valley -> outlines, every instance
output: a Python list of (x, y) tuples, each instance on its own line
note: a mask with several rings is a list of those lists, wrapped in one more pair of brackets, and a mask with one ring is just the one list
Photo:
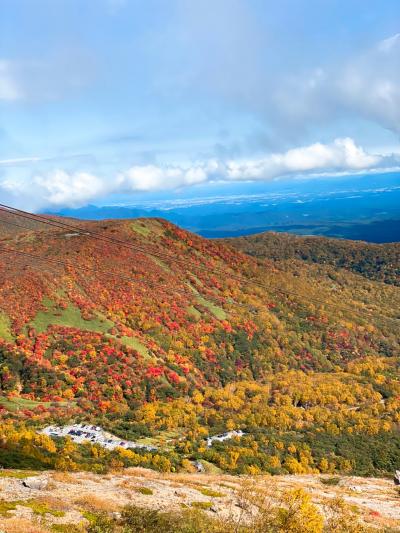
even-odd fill
[(391, 477), (400, 462), (399, 412), (400, 408), (398, 314), (400, 295), (397, 279), (398, 245), (371, 245), (268, 234), (243, 239), (207, 240), (160, 219), (110, 220), (98, 222), (80, 222), (52, 217), (50, 225), (36, 220), (27, 228), (5, 230), (0, 244), (0, 305), (1, 311), (0, 368), (0, 463), (4, 469), (24, 469), (34, 472), (90, 472), (97, 477), (138, 467), (159, 471), (160, 475), (209, 476), (235, 475), (259, 485), (263, 476), (295, 476), (308, 491), (308, 479), (320, 487), (318, 476), (339, 477), (345, 481), (353, 476)]

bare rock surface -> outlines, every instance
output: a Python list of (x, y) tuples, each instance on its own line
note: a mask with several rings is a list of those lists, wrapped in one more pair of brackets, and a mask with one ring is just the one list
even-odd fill
[[(339, 497), (357, 509), (364, 522), (400, 531), (400, 495), (392, 480), (373, 478), (341, 477), (335, 485), (324, 483), (331, 476), (319, 476), (315, 475), (238, 477), (220, 474), (163, 474), (140, 468), (136, 468), (105, 475), (98, 475), (86, 472), (67, 473), (47, 472), (21, 479), (10, 477), (0, 477), (0, 499), (4, 502), (16, 502), (16, 507), (0, 516), (0, 530), (7, 532), (7, 524), (19, 519), (25, 523), (36, 523), (39, 531), (50, 531), (53, 524), (86, 524), (85, 511), (105, 511), (118, 514), (124, 505), (133, 504), (148, 508), (169, 511), (182, 509), (182, 505), (191, 506), (195, 502), (209, 504), (208, 514), (215, 517), (234, 517), (242, 513), (245, 506), (243, 495), (254, 487), (261, 489), (267, 498), (276, 501), (284, 490), (302, 488), (310, 494), (314, 502), (322, 508), (325, 503)], [(35, 512), (35, 503), (41, 506), (42, 513), (39, 517)]]

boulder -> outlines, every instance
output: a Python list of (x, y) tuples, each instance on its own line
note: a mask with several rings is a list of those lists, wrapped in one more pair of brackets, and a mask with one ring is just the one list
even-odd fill
[(48, 479), (43, 477), (38, 477), (34, 476), (36, 477), (29, 477), (22, 480), (22, 484), (24, 487), (36, 490), (44, 490), (47, 488), (48, 484)]
[(394, 481), (395, 485), (400, 485), (400, 470), (396, 470), (394, 476)]

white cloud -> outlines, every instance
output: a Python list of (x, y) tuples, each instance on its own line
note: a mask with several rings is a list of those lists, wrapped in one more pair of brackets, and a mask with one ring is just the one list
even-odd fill
[(175, 189), (180, 187), (193, 185), (208, 181), (213, 174), (213, 169), (212, 162), (208, 163), (186, 167), (182, 166), (168, 166), (162, 167), (153, 165), (139, 166), (133, 166), (118, 176), (118, 184), (121, 189), (136, 191), (149, 191)]
[(368, 153), (349, 138), (342, 138), (328, 144), (316, 143), (308, 146), (296, 148), (280, 153), (273, 153), (258, 159), (221, 161), (211, 160), (190, 165), (137, 165), (120, 172), (112, 180), (87, 172), (67, 172), (61, 169), (35, 174), (30, 181), (5, 179), (0, 184), (0, 193), (14, 194), (22, 203), (35, 200), (35, 208), (68, 206), (75, 207), (82, 206), (97, 198), (116, 193), (122, 194), (126, 193), (177, 189), (207, 182), (218, 181), (267, 181), (282, 177), (313, 176), (347, 174), (389, 169), (399, 164), (399, 157), (395, 155), (380, 155)]
[(57, 162), (63, 161), (82, 160), (86, 158), (87, 160), (90, 156), (87, 154), (78, 154), (74, 154), (51, 156), (35, 156), (12, 158), (4, 159), (0, 159), (0, 169), (3, 167), (26, 167), (30, 166), (35, 163), (41, 163), (45, 162), (57, 164)]
[(23, 157), (21, 158), (16, 158), (4, 159), (0, 160), (0, 167), (3, 166), (9, 166), (24, 165), (30, 163), (34, 163), (43, 160), (43, 158), (35, 157)]
[(45, 199), (51, 205), (67, 205), (72, 206), (79, 205), (99, 196), (107, 191), (107, 186), (105, 181), (95, 175), (84, 172), (78, 172), (71, 174), (61, 170), (57, 170), (46, 176), (36, 176), (33, 180), (34, 185), (39, 188)]
[(227, 178), (237, 180), (249, 179), (258, 180), (265, 180), (287, 175), (307, 173), (311, 174), (325, 170), (339, 171), (344, 169), (349, 172), (359, 169), (366, 169), (381, 163), (381, 156), (368, 154), (362, 148), (357, 146), (351, 138), (337, 139), (331, 144), (316, 143), (306, 147), (291, 149), (284, 153), (273, 154), (261, 159), (242, 162), (231, 161), (227, 165)]
[(315, 173), (323, 170), (350, 171), (369, 168), (380, 163), (382, 157), (378, 155), (368, 154), (350, 138), (336, 139), (333, 143), (327, 144), (316, 143), (309, 146), (292, 149), (282, 153), (274, 153), (259, 159), (218, 161), (212, 160), (191, 166), (159, 166), (153, 165), (135, 166), (119, 174), (116, 187), (120, 191), (150, 191), (174, 189), (215, 180), (238, 181), (254, 180), (266, 181), (279, 177), (287, 176), (292, 174)]
[(36, 175), (28, 182), (21, 180), (4, 179), (0, 186), (3, 190), (20, 198), (23, 202), (27, 202), (30, 195), (34, 196), (28, 201), (40, 207), (49, 206), (55, 207), (58, 206), (65, 206), (76, 207), (81, 206), (93, 199), (107, 193), (110, 189), (106, 180), (92, 174), (84, 172), (69, 173), (63, 170), (57, 169), (43, 175)]

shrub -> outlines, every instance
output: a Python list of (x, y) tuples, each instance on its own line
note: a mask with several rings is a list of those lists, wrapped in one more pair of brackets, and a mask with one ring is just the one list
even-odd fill
[(337, 498), (324, 504), (324, 513), (326, 517), (326, 527), (327, 531), (342, 533), (365, 533), (373, 531), (376, 531), (376, 528), (370, 528), (367, 526), (360, 523), (357, 516), (349, 505), (344, 502), (342, 498)]
[(204, 501), (197, 501), (191, 503), (191, 506), (197, 509), (205, 510), (209, 510), (213, 505), (213, 503), (212, 502)]
[(101, 513), (94, 517), (87, 529), (87, 533), (113, 533), (115, 530), (115, 521), (108, 517), (106, 513)]
[(283, 494), (281, 501), (281, 505), (275, 506), (266, 505), (260, 509), (259, 517), (257, 521), (256, 530), (274, 533), (323, 533), (323, 517), (316, 507), (311, 501), (311, 497), (301, 489), (294, 489)]
[(218, 498), (223, 497), (226, 495), (212, 489), (210, 489), (206, 487), (203, 488), (199, 489), (198, 489), (200, 493), (206, 496)]
[(144, 509), (134, 506), (128, 506), (123, 509), (121, 522), (128, 532), (145, 533), (157, 532), (170, 533), (176, 531), (179, 523), (177, 517), (171, 514), (161, 513), (155, 510)]
[(338, 477), (332, 477), (328, 478), (321, 478), (320, 481), (325, 485), (331, 486), (335, 486), (339, 484), (340, 482), (340, 478)]
[(136, 492), (137, 492), (144, 495), (153, 495), (153, 490), (151, 488), (145, 487), (137, 487), (135, 488)]

